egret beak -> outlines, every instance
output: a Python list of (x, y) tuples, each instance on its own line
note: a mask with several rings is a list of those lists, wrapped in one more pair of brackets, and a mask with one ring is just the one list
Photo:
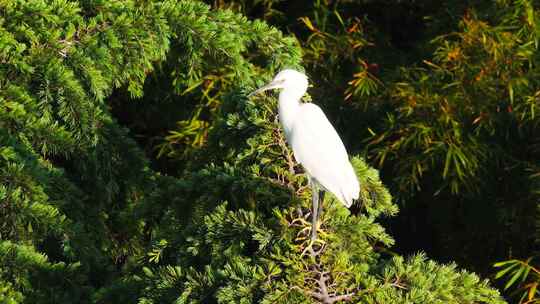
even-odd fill
[(256, 95), (260, 93), (271, 89), (280, 88), (282, 83), (283, 83), (283, 80), (273, 80), (273, 81), (263, 86), (251, 93), (247, 96), (248, 98), (252, 96)]

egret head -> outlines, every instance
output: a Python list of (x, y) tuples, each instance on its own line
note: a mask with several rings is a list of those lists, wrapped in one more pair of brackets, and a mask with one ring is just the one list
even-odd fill
[(300, 92), (304, 94), (308, 87), (308, 79), (306, 75), (302, 73), (295, 70), (290, 69), (286, 69), (281, 71), (275, 76), (271, 82), (251, 93), (248, 97), (262, 92), (267, 90), (274, 89), (287, 89), (294, 90)]

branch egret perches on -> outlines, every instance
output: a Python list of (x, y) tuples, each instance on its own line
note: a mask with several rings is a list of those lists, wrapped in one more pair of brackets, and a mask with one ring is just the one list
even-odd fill
[(321, 109), (313, 103), (301, 103), (301, 98), (306, 93), (308, 86), (307, 76), (295, 70), (285, 69), (277, 74), (271, 82), (251, 93), (248, 97), (270, 89), (281, 89), (279, 96), (278, 114), (287, 140), (292, 149), (296, 161), (302, 165), (306, 172), (312, 189), (312, 230), (311, 237), (312, 243), (317, 237), (317, 223), (321, 208), (319, 200), (319, 188), (329, 191), (342, 203), (349, 209), (354, 199), (358, 199), (360, 189), (357, 177), (349, 160), (347, 152), (341, 139)]

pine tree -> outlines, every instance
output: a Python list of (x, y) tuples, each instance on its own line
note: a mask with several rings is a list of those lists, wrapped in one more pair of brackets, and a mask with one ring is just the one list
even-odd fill
[[(301, 68), (300, 50), (295, 40), (260, 21), (253, 21), (227, 10), (210, 10), (207, 5), (194, 1), (0, 1), (0, 215), (0, 300), (7, 303), (167, 303), (300, 303), (349, 301), (383, 303), (504, 303), (496, 291), (475, 275), (457, 269), (456, 265), (439, 265), (420, 254), (409, 258), (392, 257), (386, 249), (394, 243), (376, 219), (398, 213), (376, 171), (357, 156), (352, 160), (362, 185), (361, 202), (353, 212), (341, 207), (331, 195), (326, 195), (319, 242), (308, 251), (307, 237), (309, 233), (306, 180), (295, 163), (277, 123), (275, 98), (247, 100), (246, 93), (283, 66)], [(189, 101), (209, 94), (208, 75), (219, 75), (227, 85), (214, 91), (220, 101), (205, 119), (199, 110), (208, 104), (189, 102), (181, 116), (194, 110), (190, 121), (206, 121), (207, 142), (185, 159), (182, 172), (171, 175), (161, 174), (129, 130), (121, 125), (114, 113), (138, 103), (150, 103), (157, 108), (164, 105), (155, 99), (165, 97), (175, 102)]]
[(0, 74), (0, 217), (2, 288), (6, 286), (8, 293), (2, 294), (4, 302), (89, 302), (94, 289), (107, 284), (124, 257), (137, 251), (140, 220), (127, 215), (137, 199), (135, 193), (152, 190), (151, 173), (147, 169), (147, 161), (124, 129), (115, 122), (107, 108), (106, 98), (115, 87), (126, 86), (133, 95), (139, 95), (145, 74), (152, 70), (152, 63), (163, 59), (168, 47), (169, 36), (162, 13), (154, 3), (136, 4), (132, 1), (114, 2), (22, 1), (1, 1), (0, 6), (0, 56), (2, 63)]

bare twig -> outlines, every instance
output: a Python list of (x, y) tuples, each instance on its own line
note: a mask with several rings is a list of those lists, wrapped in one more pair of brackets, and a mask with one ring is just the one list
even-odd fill
[(324, 271), (316, 271), (317, 275), (318, 275), (318, 279), (316, 279), (317, 287), (316, 291), (308, 291), (307, 294), (324, 304), (332, 304), (336, 302), (343, 301), (350, 301), (355, 294), (353, 292), (345, 294), (339, 295), (333, 292), (329, 293), (327, 282), (330, 278), (328, 272)]

